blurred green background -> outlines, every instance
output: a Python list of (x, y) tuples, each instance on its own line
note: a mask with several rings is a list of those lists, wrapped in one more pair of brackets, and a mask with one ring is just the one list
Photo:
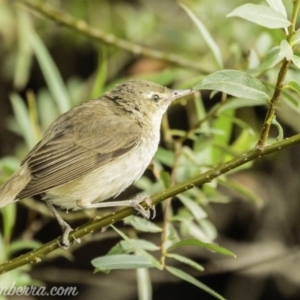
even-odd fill
[[(134, 0), (130, 1), (62, 0), (42, 1), (79, 20), (83, 20), (92, 27), (103, 31), (109, 40), (109, 34), (133, 43), (131, 49), (143, 46), (172, 55), (177, 55), (189, 62), (190, 66), (156, 58), (152, 55), (139, 55), (91, 38), (40, 15), (21, 1), (0, 0), (0, 183), (4, 182), (18, 166), (24, 156), (39, 139), (46, 128), (59, 114), (82, 102), (100, 95), (117, 83), (132, 78), (144, 78), (175, 88), (190, 88), (208, 74), (220, 69), (205, 39), (184, 9), (173, 0)], [(208, 242), (214, 241), (236, 253), (236, 259), (193, 248), (182, 249), (182, 254), (202, 264), (206, 270), (200, 273), (185, 267), (184, 270), (230, 300), (300, 299), (299, 275), (300, 213), (299, 169), (300, 165), (299, 146), (295, 146), (259, 160), (213, 182), (179, 197), (173, 203), (174, 214), (186, 220), (193, 214), (181, 209), (187, 198), (195, 200), (203, 210), (203, 218), (195, 222), (181, 222), (176, 228), (184, 236), (193, 236)], [(171, 181), (180, 182), (211, 167), (253, 148), (266, 112), (266, 107), (255, 104), (238, 105), (237, 109), (230, 107), (219, 113), (214, 113), (214, 108), (224, 100), (221, 95), (204, 92), (187, 101), (181, 101), (172, 106), (163, 122), (161, 146), (151, 167), (137, 184), (123, 193), (119, 198), (126, 199), (141, 190), (150, 193), (163, 190)], [(4, 286), (16, 280), (20, 284), (40, 284), (50, 286), (77, 286), (79, 290), (78, 299), (138, 299), (137, 280), (138, 273), (132, 270), (114, 271), (107, 275), (100, 273), (93, 274), (92, 259), (105, 254), (119, 239), (115, 232), (110, 230), (88, 236), (81, 245), (75, 245), (70, 252), (58, 251), (43, 259), (42, 263), (11, 272), (0, 278), (0, 285)], [(236, 0), (187, 0), (183, 2), (202, 22), (219, 48), (225, 69), (247, 70), (259, 65), (270, 49), (279, 44), (284, 35), (282, 31), (267, 29), (238, 18), (226, 18), (227, 14), (246, 1)], [(35, 200), (27, 199), (4, 210), (2, 217), (1, 261), (23, 253), (58, 236), (61, 231), (43, 204)], [(214, 299), (205, 292), (166, 273), (151, 269), (151, 276), (153, 299)], [(278, 109), (277, 119), (283, 127), (285, 137), (300, 131), (299, 100), (294, 94), (285, 93)], [(200, 125), (194, 137), (184, 143), (174, 177), (166, 175), (175, 168), (173, 160), (177, 137), (181, 137), (200, 120)], [(75, 228), (91, 218), (104, 212), (61, 213)], [(270, 92), (274, 88), (279, 65), (258, 75)], [(160, 235), (143, 233), (138, 235), (160, 244)], [(287, 77), (299, 80), (298, 70), (291, 69)], [(154, 222), (162, 226), (162, 205)], [(289, 16), (291, 13), (291, 1), (284, 1)], [(135, 236), (130, 228), (125, 225), (128, 235)], [(274, 129), (270, 140), (275, 140), (277, 133)], [(31, 297), (41, 300), (54, 297)]]

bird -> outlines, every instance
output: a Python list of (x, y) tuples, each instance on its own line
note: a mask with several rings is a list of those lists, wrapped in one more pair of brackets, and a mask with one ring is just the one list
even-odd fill
[(145, 217), (150, 216), (140, 204), (143, 199), (137, 199), (103, 202), (103, 201), (117, 196), (140, 178), (151, 161), (158, 147), (160, 139), (160, 129), (162, 117), (171, 103), (176, 99), (191, 94), (194, 90), (172, 90), (156, 83), (144, 80), (131, 79), (115, 87), (98, 98), (87, 101), (59, 116), (49, 127), (45, 132), (42, 138), (25, 157), (16, 171), (4, 184), (0, 189), (0, 208), (24, 198), (40, 195), (56, 218), (63, 232), (61, 245), (63, 249), (70, 246), (69, 237), (72, 227), (62, 219), (55, 207), (68, 210), (74, 210), (106, 207), (129, 206), (134, 208)]

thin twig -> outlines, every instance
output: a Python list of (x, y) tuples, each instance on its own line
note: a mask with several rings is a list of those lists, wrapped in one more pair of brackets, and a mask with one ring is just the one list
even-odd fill
[(196, 70), (204, 74), (208, 74), (209, 72), (203, 69), (201, 64), (178, 55), (153, 49), (119, 38), (112, 34), (103, 31), (97, 28), (88, 25), (85, 21), (76, 19), (69, 15), (55, 8), (49, 4), (38, 0), (17, 0), (17, 3), (24, 5), (32, 10), (41, 14), (47, 18), (55, 21), (58, 23), (74, 30), (81, 34), (100, 42), (117, 47), (130, 52), (136, 55), (140, 55), (164, 61), (176, 65), (187, 68)]
[[(277, 80), (273, 95), (271, 99), (269, 107), (263, 124), (259, 140), (258, 139), (257, 148), (264, 148), (267, 144), (267, 140), (272, 123), (274, 117), (276, 112), (276, 106), (279, 100), (284, 82), (289, 66), (291, 62), (290, 60), (284, 59), (282, 65), (278, 74)], [(289, 28), (289, 32), (287, 37), (287, 41), (291, 44), (292, 38), (295, 32), (295, 26), (299, 9), (300, 4), (300, 0), (294, 0), (293, 10), (291, 24)]]
[[(159, 193), (157, 193), (151, 196), (152, 204), (155, 205), (171, 197), (173, 197), (185, 191), (209, 182), (219, 176), (248, 162), (271, 153), (279, 151), (284, 148), (300, 143), (300, 134), (298, 134), (273, 144), (262, 149), (256, 148), (245, 153), (221, 165), (183, 182), (175, 185)], [(43, 257), (59, 247), (58, 243), (62, 237), (59, 237), (38, 248), (18, 257), (4, 263), (0, 265), (0, 274), (2, 274), (30, 263), (39, 263)], [(70, 239), (78, 239), (92, 232), (100, 230), (100, 229), (123, 219), (133, 214), (134, 214), (134, 209), (128, 207), (120, 210), (115, 213), (110, 214), (100, 219), (94, 219), (71, 232)], [(147, 203), (142, 203), (143, 207), (148, 208)]]

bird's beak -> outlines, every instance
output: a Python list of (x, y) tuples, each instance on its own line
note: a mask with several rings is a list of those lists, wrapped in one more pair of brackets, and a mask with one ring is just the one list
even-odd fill
[(190, 94), (194, 92), (194, 90), (190, 89), (186, 89), (188, 90), (173, 90), (173, 95), (171, 100), (174, 101), (174, 100)]

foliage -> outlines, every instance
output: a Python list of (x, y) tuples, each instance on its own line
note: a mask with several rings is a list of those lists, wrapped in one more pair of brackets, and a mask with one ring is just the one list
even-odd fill
[[(198, 272), (202, 272), (205, 268), (195, 260), (179, 252), (181, 247), (195, 247), (227, 256), (235, 256), (232, 252), (216, 244), (217, 230), (210, 217), (211, 203), (225, 203), (231, 200), (220, 190), (221, 185), (242, 195), (259, 205), (263, 201), (248, 188), (232, 180), (226, 172), (236, 173), (243, 169), (253, 167), (249, 157), (258, 158), (266, 145), (275, 139), (268, 136), (272, 124), (279, 130), (278, 141), (285, 137), (280, 121), (292, 126), (293, 120), (288, 119), (276, 120), (275, 108), (280, 98), (281, 105), (288, 106), (299, 117), (299, 98), (300, 91), (299, 78), (300, 58), (297, 54), (297, 47), (300, 43), (300, 32), (295, 28), (300, 2), (295, 0), (292, 7), (287, 9), (281, 0), (267, 1), (263, 4), (246, 3), (225, 13), (223, 5), (219, 5), (219, 20), (229, 27), (243, 26), (244, 31), (255, 31), (242, 47), (243, 39), (234, 29), (231, 36), (229, 30), (223, 31), (201, 16), (201, 4), (191, 0), (177, 7), (176, 13), (185, 21), (176, 23), (168, 19), (156, 23), (160, 15), (154, 3), (151, 12), (142, 10), (136, 15), (135, 7), (125, 3), (114, 5), (105, 0), (100, 6), (103, 12), (116, 15), (121, 19), (113, 25), (104, 14), (106, 20), (99, 20), (96, 26), (108, 32), (95, 32), (85, 23), (76, 22), (37, 1), (29, 0), (19, 0), (12, 6), (1, 3), (0, 16), (4, 10), (16, 15), (16, 26), (18, 46), (11, 58), (14, 64), (7, 76), (13, 77), (15, 89), (23, 89), (29, 81), (31, 63), (35, 57), (48, 88), (28, 93), (24, 100), (17, 91), (12, 92), (10, 98), (15, 117), (7, 122), (10, 129), (21, 136), (25, 142), (12, 157), (1, 159), (2, 172), (1, 181), (5, 181), (17, 167), (17, 161), (37, 142), (49, 124), (59, 115), (84, 100), (106, 91), (118, 82), (128, 79), (127, 74), (115, 75), (129, 62), (126, 55), (139, 54), (164, 61), (162, 70), (135, 76), (151, 80), (177, 88), (193, 87), (205, 93), (196, 92), (194, 97), (174, 103), (179, 107), (184, 107), (188, 116), (188, 130), (171, 128), (166, 116), (162, 125), (162, 144), (155, 156), (151, 169), (155, 182), (144, 175), (135, 185), (145, 194), (155, 195), (214, 168), (217, 173), (202, 186), (192, 188), (187, 183), (185, 191), (175, 192), (177, 199), (168, 199), (161, 204), (163, 215), (161, 224), (134, 216), (125, 218), (124, 222), (136, 231), (130, 236), (113, 226), (114, 231), (123, 239), (105, 254), (95, 258), (91, 262), (97, 271), (107, 272), (118, 269), (144, 269), (147, 274), (152, 267), (169, 273), (196, 286), (219, 299), (223, 297), (178, 266), (178, 262)], [(78, 48), (92, 40), (106, 44), (97, 49), (99, 63), (91, 79), (72, 78), (65, 81), (49, 51), (47, 43), (47, 26), (52, 26), (50, 18), (70, 27), (57, 34), (72, 39), (75, 35), (84, 35), (88, 39), (78, 41)], [(14, 251), (39, 247), (39, 242), (24, 240), (11, 241), (16, 217), (15, 204), (1, 211), (3, 218), (1, 244), (2, 262), (10, 259)], [(260, 133), (257, 124), (251, 124), (235, 115), (238, 109), (263, 105), (268, 110)], [(80, 5), (66, 1), (61, 8), (66, 12), (74, 12), (74, 19), (89, 16), (91, 25), (96, 18), (92, 3), (79, 10)], [(206, 105), (202, 95), (209, 91), (211, 98), (221, 99), (213, 105)], [(27, 7), (43, 13), (45, 19), (32, 19)], [(156, 243), (139, 236), (146, 233), (156, 236)], [(236, 158), (245, 156), (245, 163), (229, 164)], [(137, 280), (139, 286), (147, 284), (147, 291), (151, 291), (151, 282)], [(19, 284), (32, 284), (30, 277)], [(0, 285), (10, 279), (1, 276)], [(137, 17), (140, 26), (136, 26), (132, 19)], [(246, 58), (241, 54), (245, 49), (249, 52)], [(228, 40), (232, 40), (230, 47), (224, 47)], [(191, 24), (196, 26), (191, 30), (185, 30), (185, 26), (190, 28)], [(14, 275), (25, 270), (16, 269)], [(170, 24), (168, 29), (160, 23)], [(198, 39), (205, 41), (199, 46)], [(35, 211), (38, 206), (29, 208)], [(145, 34), (149, 39), (143, 41)], [(112, 225), (117, 219), (111, 219)], [(240, 17), (242, 21), (232, 17)]]

